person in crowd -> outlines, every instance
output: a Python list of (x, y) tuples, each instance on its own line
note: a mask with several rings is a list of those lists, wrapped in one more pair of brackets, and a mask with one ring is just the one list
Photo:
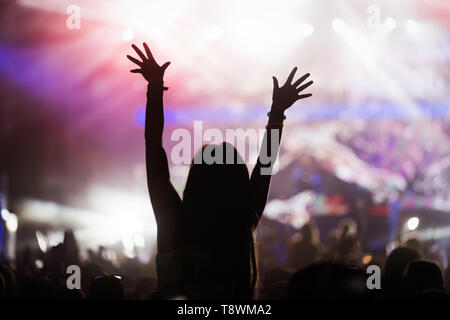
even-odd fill
[(314, 263), (318, 257), (319, 253), (319, 248), (320, 242), (318, 229), (310, 223), (303, 225), (300, 231), (300, 239), (294, 239), (289, 247), (288, 258), (289, 266), (295, 270), (301, 269)]
[(361, 250), (358, 237), (357, 224), (351, 219), (342, 219), (339, 223), (336, 229), (331, 230), (326, 237), (320, 260), (350, 265), (357, 265), (361, 258)]
[(259, 298), (264, 299), (270, 299), (274, 298), (279, 299), (284, 298), (287, 287), (288, 282), (292, 276), (291, 273), (282, 268), (273, 268), (265, 273), (262, 280), (260, 296)]
[(422, 294), (430, 292), (445, 292), (444, 284), (444, 280), (441, 270), (436, 263), (432, 262), (421, 260), (410, 262), (407, 268), (405, 278), (406, 286), (409, 291), (413, 296)]
[(311, 265), (296, 272), (290, 280), (287, 291), (287, 299), (292, 300), (323, 299), (370, 299), (370, 293), (366, 285), (367, 274), (361, 268), (347, 266), (331, 262), (322, 262)]
[(125, 298), (125, 294), (124, 287), (122, 281), (118, 276), (114, 275), (105, 274), (94, 277), (89, 288), (89, 292), (88, 299), (93, 300), (122, 300)]
[(130, 71), (142, 75), (148, 83), (145, 133), (147, 177), (149, 192), (156, 219), (158, 229), (157, 240), (157, 277), (159, 291), (182, 293), (191, 299), (202, 298), (252, 298), (255, 286), (257, 274), (253, 233), (263, 212), (267, 199), (272, 171), (277, 155), (285, 118), (284, 112), (297, 101), (312, 96), (301, 93), (314, 82), (303, 83), (310, 75), (304, 75), (294, 82), (294, 78), (297, 68), (293, 69), (284, 85), (280, 87), (277, 78), (273, 77), (273, 89), (272, 104), (260, 154), (250, 177), (244, 161), (236, 149), (229, 143), (204, 145), (197, 153), (192, 161), (182, 199), (171, 184), (167, 157), (162, 144), (162, 137), (164, 126), (163, 92), (167, 89), (164, 85), (164, 74), (170, 62), (158, 65), (148, 47), (144, 42), (145, 55), (136, 45), (132, 46), (141, 60), (126, 56), (139, 67)]
[(383, 271), (382, 289), (385, 297), (388, 298), (400, 298), (406, 296), (406, 288), (404, 279), (404, 275), (410, 262), (417, 260), (421, 258), (420, 254), (415, 250), (411, 248), (402, 247), (398, 247), (391, 252), (388, 256), (385, 263)]

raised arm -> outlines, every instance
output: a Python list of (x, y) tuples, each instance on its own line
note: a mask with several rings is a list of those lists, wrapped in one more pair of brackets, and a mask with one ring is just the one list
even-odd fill
[(126, 56), (141, 68), (131, 70), (132, 73), (140, 73), (148, 81), (145, 129), (146, 155), (147, 182), (152, 205), (154, 212), (158, 230), (157, 233), (157, 241), (158, 253), (162, 253), (169, 252), (175, 249), (178, 243), (179, 230), (181, 214), (181, 199), (170, 181), (170, 177), (167, 156), (163, 148), (162, 139), (164, 124), (163, 95), (163, 91), (168, 89), (163, 86), (164, 72), (171, 62), (167, 62), (161, 66), (156, 63), (148, 46), (144, 43), (144, 47), (146, 55), (134, 45), (132, 47), (143, 61), (141, 61), (128, 55)]
[(309, 97), (313, 94), (299, 94), (305, 89), (311, 85), (313, 81), (302, 84), (309, 76), (308, 72), (292, 84), (297, 67), (295, 67), (291, 72), (283, 87), (279, 87), (277, 78), (273, 76), (273, 100), (265, 133), (257, 162), (252, 172), (250, 181), (252, 193), (253, 204), (259, 218), (262, 216), (267, 200), (273, 167), (277, 157), (285, 118), (284, 111), (290, 107), (298, 100)]

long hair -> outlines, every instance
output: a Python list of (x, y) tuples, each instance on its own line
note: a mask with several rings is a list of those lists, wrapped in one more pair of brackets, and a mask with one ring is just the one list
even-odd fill
[(253, 235), (253, 228), (256, 215), (252, 206), (248, 169), (238, 151), (228, 142), (220, 145), (209, 144), (205, 146), (195, 155), (189, 172), (183, 198), (183, 245), (184, 249), (183, 276), (186, 286), (191, 288), (191, 295), (205, 298), (204, 294), (212, 290), (217, 298), (251, 298), (256, 282), (256, 262)]

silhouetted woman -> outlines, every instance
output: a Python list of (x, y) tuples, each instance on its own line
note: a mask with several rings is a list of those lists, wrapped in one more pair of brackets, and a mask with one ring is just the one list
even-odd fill
[(283, 86), (279, 87), (277, 79), (273, 77), (273, 101), (266, 130), (258, 160), (250, 177), (246, 164), (233, 146), (227, 143), (204, 146), (193, 158), (182, 200), (171, 183), (167, 157), (162, 144), (162, 137), (164, 124), (163, 95), (165, 88), (163, 82), (164, 73), (170, 62), (159, 66), (154, 59), (147, 45), (143, 43), (146, 55), (134, 45), (132, 46), (142, 61), (127, 55), (130, 60), (138, 65), (140, 69), (132, 69), (132, 73), (141, 73), (148, 82), (145, 132), (147, 176), (149, 192), (158, 228), (157, 239), (158, 254), (156, 260), (159, 292), (167, 296), (181, 294), (191, 299), (206, 298), (238, 298), (247, 299), (252, 297), (257, 275), (253, 233), (262, 214), (267, 200), (273, 164), (276, 160), (284, 119), (284, 111), (299, 99), (312, 95), (299, 93), (312, 84), (312, 80), (302, 85), (309, 73), (292, 83), (297, 68), (294, 68)]

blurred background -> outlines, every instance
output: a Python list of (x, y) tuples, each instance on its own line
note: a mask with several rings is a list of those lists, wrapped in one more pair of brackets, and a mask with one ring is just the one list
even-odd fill
[[(95, 251), (117, 266), (126, 258), (153, 265), (155, 251), (156, 227), (146, 187), (143, 131), (147, 85), (143, 78), (128, 71), (134, 67), (125, 54), (133, 54), (131, 43), (147, 42), (159, 64), (171, 60), (164, 83), (170, 88), (165, 95), (166, 126), (164, 144), (169, 155), (175, 143), (170, 137), (174, 129), (184, 128), (192, 131), (194, 121), (202, 121), (203, 129), (264, 128), (271, 100), (273, 74), (283, 81), (294, 65), (299, 67), (298, 75), (311, 72), (313, 97), (298, 103), (288, 111), (281, 149), (278, 173), (274, 176), (264, 218), (257, 230), (261, 264), (284, 265), (289, 259), (289, 245), (302, 235), (298, 232), (305, 224), (314, 226), (320, 242), (324, 243), (343, 228), (358, 239), (360, 261), (364, 264), (383, 256), (401, 243), (414, 238), (427, 244), (430, 251), (446, 269), (450, 242), (450, 3), (444, 0), (350, 1), (307, 0), (281, 1), (111, 0), (107, 1), (23, 0), (1, 0), (0, 5), (0, 171), (1, 245), (2, 255), (14, 261), (21, 252), (28, 249), (37, 257), (63, 241), (65, 231), (73, 230), (83, 258)], [(184, 187), (188, 166), (170, 162), (172, 180), (180, 194)], [(42, 268), (42, 260), (36, 260), (36, 266)]]

